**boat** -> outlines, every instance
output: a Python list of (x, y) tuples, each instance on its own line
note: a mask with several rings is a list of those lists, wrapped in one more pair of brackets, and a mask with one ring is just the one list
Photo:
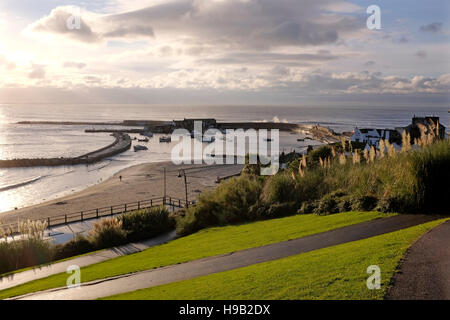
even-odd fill
[(171, 137), (160, 137), (159, 141), (161, 142), (159, 143), (170, 143), (171, 141)]
[(142, 134), (142, 135), (147, 137), (152, 138), (153, 137), (153, 133), (151, 131), (147, 131), (143, 133)]
[(304, 142), (306, 140), (304, 139), (300, 139), (300, 138), (296, 140), (299, 142)]
[(134, 145), (134, 150), (135, 152), (148, 150), (149, 149), (145, 146), (140, 145), (136, 145), (135, 147)]
[(149, 142), (149, 139), (147, 138), (143, 139), (138, 139), (138, 142)]

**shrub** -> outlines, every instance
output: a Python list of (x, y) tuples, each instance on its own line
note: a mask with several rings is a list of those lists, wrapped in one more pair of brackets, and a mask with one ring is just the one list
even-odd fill
[(88, 253), (95, 250), (94, 246), (87, 238), (82, 235), (77, 235), (75, 238), (69, 241), (64, 244), (56, 245), (55, 247), (53, 260), (59, 260), (68, 258), (83, 254)]
[(101, 249), (108, 248), (121, 245), (126, 242), (126, 231), (122, 227), (122, 221), (117, 218), (112, 218), (110, 219), (102, 219), (101, 221), (94, 224), (94, 228), (89, 232), (88, 238), (93, 245), (97, 249)]
[(266, 219), (270, 219), (282, 217), (291, 215), (295, 214), (296, 210), (295, 209), (295, 202), (287, 202), (285, 203), (276, 203), (271, 205), (261, 214), (261, 218)]
[(50, 262), (53, 256), (53, 248), (52, 244), (45, 240), (32, 238), (7, 242), (0, 242), (0, 273), (5, 273), (24, 268), (44, 264)]
[(333, 195), (329, 194), (324, 197), (319, 201), (318, 201), (316, 209), (314, 211), (315, 213), (320, 215), (333, 214), (338, 212), (336, 197)]
[(337, 207), (338, 211), (339, 212), (347, 212), (351, 211), (351, 201), (349, 197), (347, 196), (345, 196), (338, 199)]
[(351, 203), (351, 209), (354, 211), (371, 211), (376, 207), (377, 203), (377, 198), (376, 198), (372, 196), (353, 196), (350, 201)]
[(315, 211), (317, 207), (317, 201), (306, 201), (302, 203), (301, 207), (298, 211), (299, 214), (313, 214)]
[(297, 199), (296, 185), (296, 181), (288, 174), (281, 173), (271, 177), (266, 181), (262, 190), (261, 199), (263, 203), (268, 204), (273, 204), (291, 202)]
[(128, 241), (136, 241), (145, 240), (154, 237), (171, 230), (175, 228), (175, 220), (169, 216), (168, 210), (164, 207), (157, 207), (159, 208), (154, 208), (136, 211), (126, 214), (119, 218), (122, 223), (122, 227), (126, 232)]

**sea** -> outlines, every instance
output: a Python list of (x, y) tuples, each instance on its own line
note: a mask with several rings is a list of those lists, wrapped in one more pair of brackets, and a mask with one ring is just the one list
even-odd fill
[[(441, 117), (441, 124), (450, 127), (447, 107), (396, 107), (376, 106), (372, 107), (302, 106), (236, 106), (142, 105), (108, 105), (34, 104), (0, 104), (0, 159), (67, 157), (79, 156), (103, 147), (113, 142), (114, 138), (107, 133), (85, 133), (86, 129), (122, 128), (119, 123), (125, 120), (160, 120), (169, 121), (187, 118), (214, 118), (219, 121), (234, 122), (284, 122), (302, 124), (318, 124), (331, 128), (337, 132), (352, 131), (355, 127), (364, 128), (392, 128), (410, 125), (413, 116), (435, 115)], [(118, 172), (128, 167), (144, 163), (170, 161), (173, 144), (160, 144), (157, 135), (147, 145), (150, 151), (140, 152), (128, 151), (89, 166), (83, 165), (51, 168), (43, 167), (0, 169), (0, 213), (11, 210), (41, 203), (77, 192), (108, 179)], [(297, 142), (302, 137), (286, 133), (280, 133), (280, 151), (303, 151), (311, 142)], [(34, 121), (107, 122), (118, 123), (114, 126), (82, 125), (33, 125), (17, 124), (21, 121)]]

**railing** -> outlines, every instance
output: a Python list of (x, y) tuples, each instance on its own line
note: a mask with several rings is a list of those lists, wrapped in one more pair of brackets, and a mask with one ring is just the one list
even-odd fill
[[(160, 197), (147, 200), (99, 208), (61, 215), (38, 219), (30, 221), (36, 221), (47, 222), (48, 228), (58, 226), (65, 225), (71, 223), (81, 222), (89, 220), (118, 215), (138, 210), (152, 208), (162, 206), (168, 206), (175, 210), (175, 208), (184, 208), (194, 204), (194, 202), (170, 197)], [(13, 223), (11, 224), (4, 224), (0, 226), (4, 231), (11, 229), (13, 233), (18, 233), (18, 223)]]

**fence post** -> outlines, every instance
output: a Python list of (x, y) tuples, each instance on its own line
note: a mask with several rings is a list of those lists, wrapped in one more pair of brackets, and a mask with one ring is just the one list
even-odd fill
[(48, 227), (52, 226), (51, 225), (51, 220), (49, 216), (48, 221)]
[(179, 198), (179, 206), (181, 209), (181, 200)]
[(125, 208), (124, 212), (127, 212), (127, 204), (125, 204), (124, 207)]
[(67, 213), (65, 216), (65, 224), (67, 224)]
[(138, 210), (140, 210), (140, 200), (138, 203)]
[(96, 209), (96, 217), (98, 220), (99, 216), (99, 209)]
[(150, 202), (150, 207), (153, 207), (153, 199), (151, 199)]
[(113, 207), (111, 205), (111, 217), (113, 214)]
[(81, 213), (81, 221), (85, 220), (84, 219), (84, 216), (82, 211)]

